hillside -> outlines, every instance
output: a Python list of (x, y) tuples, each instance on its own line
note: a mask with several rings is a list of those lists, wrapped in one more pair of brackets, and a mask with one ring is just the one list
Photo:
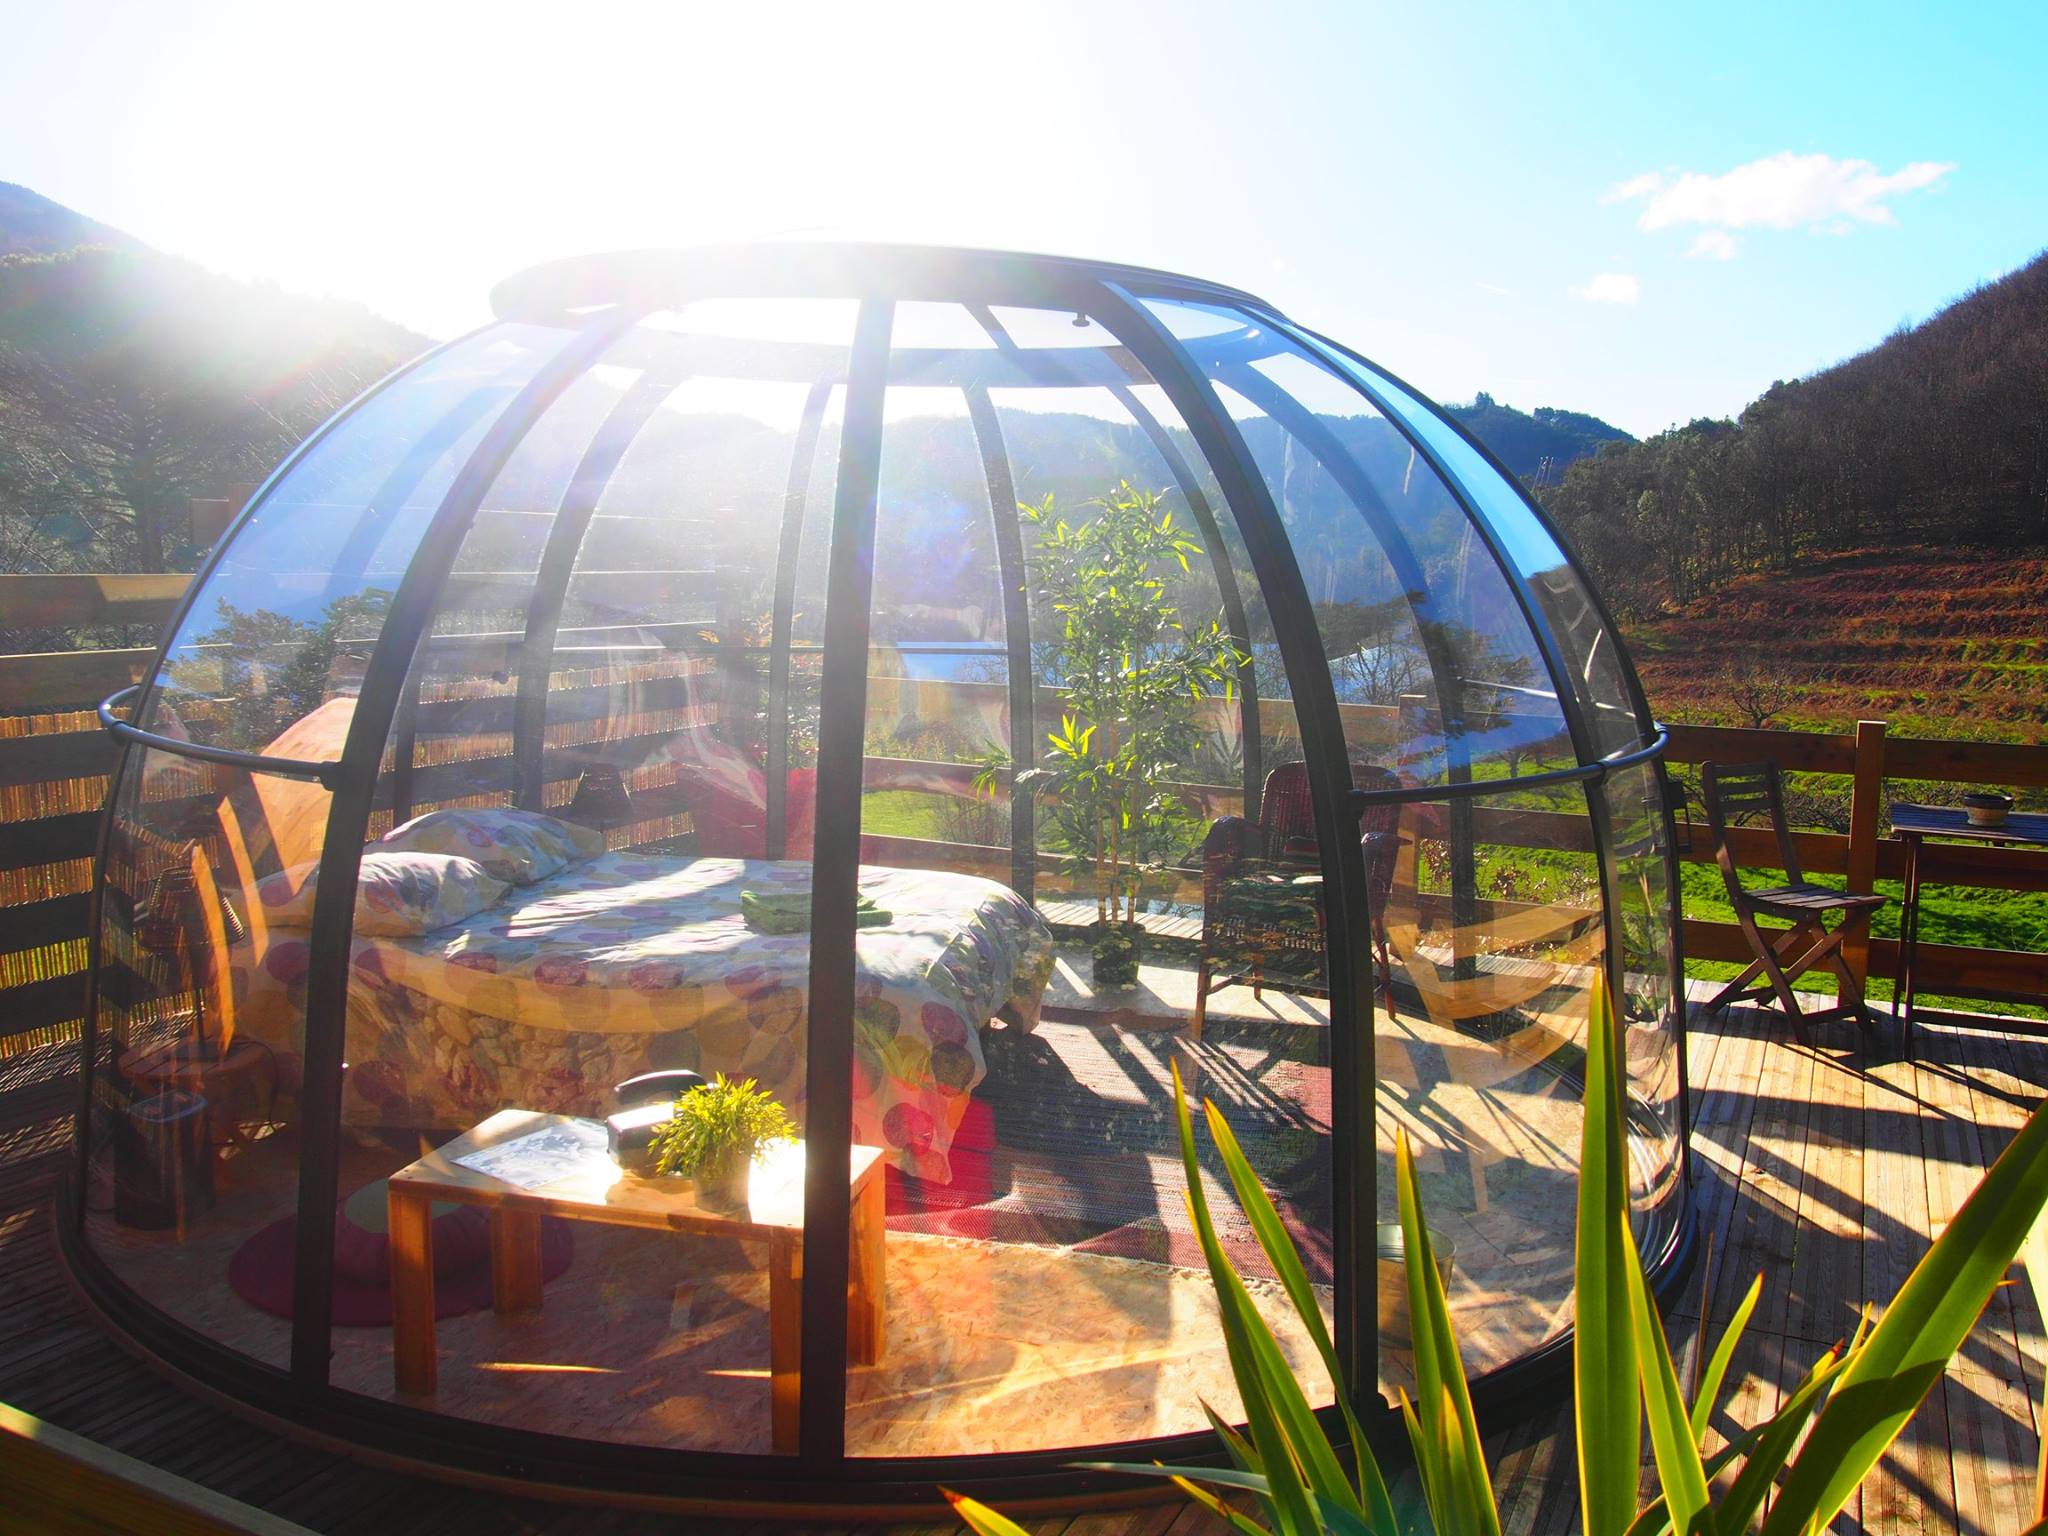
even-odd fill
[(1799, 381), (1776, 383), (1732, 421), (1701, 420), (1638, 444), (1611, 445), (1575, 464), (1543, 498), (1586, 556), (1609, 600), (1622, 612), (1644, 614), (1687, 603), (1757, 570), (1798, 569), (1813, 553), (1926, 546), (1992, 548), (2048, 546), (2048, 253), (1853, 358)]
[(1514, 474), (1535, 485), (1554, 483), (1572, 462), (1597, 452), (1608, 443), (1634, 443), (1632, 436), (1589, 414), (1540, 406), (1531, 414), (1500, 404), (1483, 391), (1470, 404), (1446, 406), (1447, 412), (1471, 430)]
[(126, 233), (78, 213), (21, 185), (0, 182), (0, 256), (23, 254), (53, 254), (89, 244), (131, 250), (145, 249), (140, 242)]
[(1816, 560), (1797, 574), (1751, 576), (1732, 582), (1713, 597), (1625, 628), (1653, 707), (1661, 717), (1703, 723), (1755, 725), (1766, 710), (1771, 725), (1846, 730), (1859, 718), (1885, 718), (1897, 733), (2025, 742), (2048, 741), (2048, 556), (1923, 548), (1845, 553)]
[[(187, 529), (187, 502), (233, 483), (258, 480), (302, 437), (362, 388), (426, 345), (425, 339), (354, 306), (306, 299), (222, 277), (130, 241), (118, 248), (91, 246), (48, 254), (0, 256), (0, 571), (149, 571), (187, 568), (194, 556)], [(0, 225), (0, 239), (26, 239), (20, 230)]]

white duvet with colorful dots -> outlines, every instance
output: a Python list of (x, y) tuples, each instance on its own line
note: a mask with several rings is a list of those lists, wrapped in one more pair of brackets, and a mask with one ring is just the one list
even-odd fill
[[(751, 1077), (804, 1120), (810, 936), (761, 934), (740, 918), (740, 892), (808, 890), (809, 864), (617, 852), (571, 866), (458, 923), (418, 937), (355, 939), (349, 1000), (343, 1120), (358, 1127), (463, 1129), (505, 1106), (586, 1115), (608, 1112), (610, 1085), (659, 1066)], [(882, 1147), (904, 1172), (946, 1183), (952, 1137), (986, 1068), (980, 1032), (996, 1016), (1031, 1030), (1054, 962), (1052, 936), (1035, 910), (1014, 891), (978, 876), (863, 866), (858, 885), (892, 920), (857, 933), (853, 1124), (856, 1141)], [(294, 1049), (303, 1009), (304, 934), (274, 931), (260, 953), (237, 954), (241, 1026), (285, 1052)]]

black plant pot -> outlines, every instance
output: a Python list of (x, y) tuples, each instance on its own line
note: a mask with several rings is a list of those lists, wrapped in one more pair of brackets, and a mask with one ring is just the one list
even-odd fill
[(166, 1090), (130, 1103), (114, 1126), (115, 1175), (114, 1212), (119, 1225), (142, 1230), (181, 1229), (196, 1213), (214, 1204), (212, 1143), (208, 1135), (207, 1101), (198, 1094), (177, 1090)]
[(1100, 988), (1121, 988), (1133, 986), (1137, 982), (1143, 934), (1142, 928), (1136, 924), (1107, 924), (1099, 922), (1091, 926), (1091, 973), (1094, 984)]

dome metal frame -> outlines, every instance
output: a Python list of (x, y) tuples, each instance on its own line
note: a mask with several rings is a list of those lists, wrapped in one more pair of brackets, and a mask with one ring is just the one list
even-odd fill
[[(497, 285), (496, 317), (570, 331), (496, 416), (437, 504), (376, 637), (339, 760), (296, 761), (176, 740), (143, 728), (162, 670), (101, 704), (100, 720), (121, 742), (95, 856), (76, 1165), (66, 1195), (63, 1243), (89, 1297), (115, 1327), (177, 1372), (304, 1432), (487, 1480), (513, 1478), (570, 1492), (799, 1510), (927, 1507), (940, 1481), (1023, 1501), (1099, 1499), (1131, 1484), (1069, 1465), (1112, 1452), (1176, 1459), (1216, 1455), (1213, 1436), (964, 1457), (870, 1458), (845, 1453), (845, 1371), (855, 907), (872, 580), (885, 395), (894, 374), (921, 364), (890, 345), (896, 304), (931, 301), (965, 305), (994, 341), (962, 362), (962, 388), (986, 477), (1003, 574), (1022, 570), (1010, 461), (988, 389), (1017, 378), (1068, 382), (1082, 361), (1008, 344), (990, 308), (1015, 305), (1070, 312), (1108, 331), (1117, 350), (1088, 347), (1085, 382), (1108, 387), (1162, 457), (1207, 537), (1230, 632), (1245, 645), (1246, 609), (1200, 482), (1168, 431), (1128, 389), (1134, 378), (1164, 391), (1234, 518), (1283, 664), (1311, 790), (1327, 905), (1336, 1346), (1375, 1434), (1395, 1422), (1373, 1389), (1378, 1351), (1371, 1238), (1378, 1183), (1371, 1141), (1376, 1084), (1367, 879), (1354, 819), (1366, 804), (1445, 800), (1453, 817), (1479, 797), (1565, 784), (1583, 785), (1604, 912), (1603, 969), (1616, 986), (1625, 960), (1611, 815), (1599, 788), (1613, 774), (1647, 765), (1661, 783), (1668, 733), (1653, 719), (1634, 668), (1617, 652), (1637, 744), (1601, 754), (1564, 647), (1475, 494), (1407, 410), (1417, 401), (1491, 467), (1565, 556), (1608, 634), (1618, 633), (1568, 543), (1535, 499), (1459, 422), (1360, 354), (1291, 321), (1253, 294), (1173, 273), (1058, 257), (924, 247), (775, 245), (587, 257), (533, 268)], [(585, 1440), (461, 1419), (344, 1390), (328, 1382), (334, 1224), (300, 1221), (289, 1368), (265, 1365), (152, 1308), (94, 1252), (84, 1233), (104, 889), (115, 802), (132, 761), (145, 750), (318, 782), (332, 792), (311, 929), (297, 1210), (333, 1210), (338, 1196), (343, 1044), (355, 887), (386, 743), (405, 728), (407, 680), (460, 546), (496, 477), (551, 405), (653, 312), (715, 297), (843, 299), (859, 305), (842, 377), (811, 373), (779, 536), (768, 693), (770, 714), (788, 712), (797, 542), (820, 423), (835, 383), (845, 394), (825, 593), (812, 927), (802, 1371), (801, 1439), (795, 1456), (689, 1451)], [(1443, 482), (1503, 574), (1540, 652), (1578, 762), (1546, 772), (1478, 780), (1452, 762), (1447, 781), (1377, 792), (1354, 789), (1337, 696), (1302, 573), (1273, 495), (1216, 388), (1224, 382), (1274, 417), (1342, 484), (1349, 461), (1308, 411), (1250, 369), (1262, 329), (1323, 365), (1372, 405)], [(540, 559), (512, 718), (519, 805), (538, 807), (548, 659), (582, 535), (627, 447), (687, 365), (681, 355), (624, 392), (584, 450)], [(1649, 1264), (1660, 1292), (1678, 1284), (1690, 1262), (1693, 1230), (1677, 854), (1667, 799), (1662, 831), (1677, 1081), (1676, 1220)], [(352, 401), (275, 469), (214, 546), (166, 628), (167, 648), (241, 531), (278, 485), (345, 419), (467, 336), (422, 355)], [(1552, 1381), (1571, 1356), (1569, 1331), (1474, 1383), (1482, 1408), (1496, 1413)], [(1031, 741), (1030, 617), (1020, 581), (1004, 580), (1013, 748)], [(1147, 299), (1223, 306), (1253, 322), (1247, 334), (1191, 340), (1173, 334)], [(1261, 781), (1257, 693), (1248, 653), (1240, 672), (1246, 815), (1255, 816)], [(787, 731), (768, 732), (768, 857), (782, 855)], [(1029, 797), (1012, 797), (1013, 876), (1029, 899), (1033, 816)], [(1373, 526), (1398, 569), (1404, 536), (1385, 516)], [(1345, 487), (1370, 519), (1376, 496), (1355, 483)], [(790, 347), (791, 376), (801, 375), (804, 347)], [(1134, 371), (1111, 376), (1119, 353)]]

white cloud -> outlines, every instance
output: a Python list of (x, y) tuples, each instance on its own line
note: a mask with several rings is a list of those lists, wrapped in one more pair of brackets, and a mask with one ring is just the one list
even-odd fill
[(1739, 243), (1735, 237), (1720, 229), (1707, 229), (1700, 233), (1686, 253), (1689, 259), (1720, 261), (1732, 260), (1739, 252)]
[(1605, 193), (1600, 200), (1603, 205), (1634, 200), (1638, 198), (1654, 195), (1662, 186), (1664, 178), (1658, 173), (1652, 172), (1640, 175), (1618, 184)]
[(1603, 196), (1602, 203), (1642, 202), (1637, 226), (1649, 232), (1681, 225), (1700, 225), (1714, 229), (1851, 227), (1854, 223), (1892, 225), (1896, 221), (1889, 202), (1900, 195), (1936, 186), (1956, 168), (1952, 162), (1914, 161), (1887, 175), (1867, 160), (1838, 160), (1826, 154), (1797, 155), (1785, 150), (1716, 175), (1693, 172), (1650, 172), (1619, 183)]
[(1595, 275), (1584, 284), (1573, 287), (1569, 290), (1572, 296), (1584, 302), (1628, 306), (1636, 305), (1641, 295), (1641, 284), (1635, 275), (1624, 273), (1604, 272)]

